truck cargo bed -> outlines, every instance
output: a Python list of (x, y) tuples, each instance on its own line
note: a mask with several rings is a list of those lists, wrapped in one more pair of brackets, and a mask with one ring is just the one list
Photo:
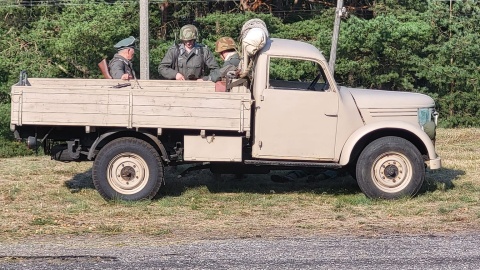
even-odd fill
[(11, 94), (12, 102), (12, 125), (74, 126), (145, 128), (164, 128), (197, 129), (237, 131), (242, 132), (250, 130), (250, 116), (251, 94), (245, 87), (235, 89), (235, 92), (215, 92), (214, 82), (172, 81), (139, 81), (140, 89), (135, 82), (129, 82), (133, 85), (120, 88), (111, 87), (126, 82), (118, 80), (66, 79), (46, 79), (28, 78), (30, 86), (13, 86)]

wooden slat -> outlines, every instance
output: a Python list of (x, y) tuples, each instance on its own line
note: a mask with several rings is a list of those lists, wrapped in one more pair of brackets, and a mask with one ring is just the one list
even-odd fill
[(95, 95), (80, 93), (33, 93), (25, 92), (23, 96), (23, 103), (41, 103), (54, 105), (59, 104), (116, 104), (120, 105), (124, 104), (128, 104), (129, 100), (128, 92), (126, 95), (109, 95), (101, 94)]
[[(28, 80), (33, 87), (38, 88), (87, 88), (85, 87), (92, 88), (96, 87), (99, 88), (108, 88), (120, 84), (129, 83), (133, 86), (128, 86), (120, 89), (140, 89), (134, 81), (111, 80), (101, 79), (59, 79), (37, 78), (29, 78)], [(137, 80), (141, 88), (154, 88), (160, 90), (167, 90), (169, 89), (177, 91), (214, 91), (216, 85), (212, 82), (206, 81), (186, 81), (164, 80)]]
[[(161, 116), (133, 116), (133, 126), (144, 127), (151, 127), (174, 128), (196, 129), (225, 130), (230, 130), (235, 131), (240, 130), (240, 119), (229, 119), (220, 117), (214, 118), (190, 117), (183, 117)], [(245, 130), (249, 130), (249, 124), (245, 126)]]
[(133, 108), (133, 115), (157, 116), (188, 117), (201, 117), (218, 118), (220, 117), (225, 118), (236, 119), (240, 117), (239, 109), (219, 108), (195, 108), (179, 107), (161, 108), (150, 106), (137, 106)]
[(24, 102), (22, 108), (23, 112), (52, 113), (59, 112), (57, 113), (74, 114), (76, 113), (81, 114), (125, 114), (125, 112), (128, 112), (128, 104), (123, 105), (111, 104), (75, 104), (65, 103), (67, 104), (58, 103), (54, 105), (47, 103), (30, 103)]
[(179, 106), (184, 107), (190, 107), (213, 108), (240, 108), (241, 100), (237, 99), (212, 98), (208, 97), (190, 97), (186, 96), (182, 97), (169, 96), (161, 97), (142, 97), (134, 96), (133, 105), (136, 106), (152, 106), (164, 108), (177, 107)]
[(24, 112), (22, 116), (22, 124), (25, 125), (31, 124), (38, 125), (49, 125), (82, 126), (102, 126), (111, 127), (115, 126), (126, 127), (128, 122), (128, 114), (119, 115), (109, 114), (98, 114), (76, 113), (68, 113), (68, 114), (56, 112), (54, 113), (38, 113)]

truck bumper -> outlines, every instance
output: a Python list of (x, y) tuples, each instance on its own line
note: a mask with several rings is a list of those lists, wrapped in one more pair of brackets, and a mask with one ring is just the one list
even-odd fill
[(437, 158), (429, 160), (429, 167), (431, 170), (440, 169), (441, 167), (441, 158), (437, 156)]

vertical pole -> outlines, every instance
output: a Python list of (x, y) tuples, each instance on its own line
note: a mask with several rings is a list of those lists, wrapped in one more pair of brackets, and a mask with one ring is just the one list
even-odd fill
[(149, 24), (148, 26), (149, 19), (148, 8), (149, 0), (140, 0), (140, 79), (145, 80), (149, 80)]
[(329, 61), (329, 67), (332, 74), (333, 76), (334, 72), (336, 57), (336, 53), (338, 40), (340, 25), (342, 13), (343, 4), (343, 0), (337, 0), (337, 7), (335, 13), (334, 29), (333, 31), (332, 42)]

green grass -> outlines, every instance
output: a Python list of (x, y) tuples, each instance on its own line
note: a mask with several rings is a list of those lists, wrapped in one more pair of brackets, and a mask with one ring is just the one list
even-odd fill
[(36, 218), (30, 222), (30, 225), (38, 226), (51, 225), (57, 225), (57, 223), (50, 217), (38, 217)]
[(167, 168), (167, 186), (162, 187), (158, 197), (151, 201), (132, 202), (118, 201), (105, 202), (94, 188), (91, 176), (91, 162), (60, 163), (45, 156), (30, 156), (10, 158), (0, 158), (0, 199), (1, 213), (0, 234), (5, 239), (43, 235), (75, 235), (80, 234), (121, 235), (128, 234), (175, 239), (201, 239), (206, 238), (300, 236), (316, 234), (348, 234), (377, 235), (381, 233), (439, 233), (480, 229), (480, 167), (480, 129), (440, 129), (438, 133), (437, 150), (442, 159), (443, 169), (435, 171), (427, 171), (425, 190), (416, 197), (390, 201), (368, 199), (360, 190), (353, 179), (348, 175), (311, 183), (303, 179), (287, 183), (273, 183), (268, 175), (249, 175), (244, 179), (239, 180), (230, 175), (223, 175), (221, 181), (215, 180), (210, 172), (206, 170), (195, 172), (179, 179), (175, 177), (182, 168)]

